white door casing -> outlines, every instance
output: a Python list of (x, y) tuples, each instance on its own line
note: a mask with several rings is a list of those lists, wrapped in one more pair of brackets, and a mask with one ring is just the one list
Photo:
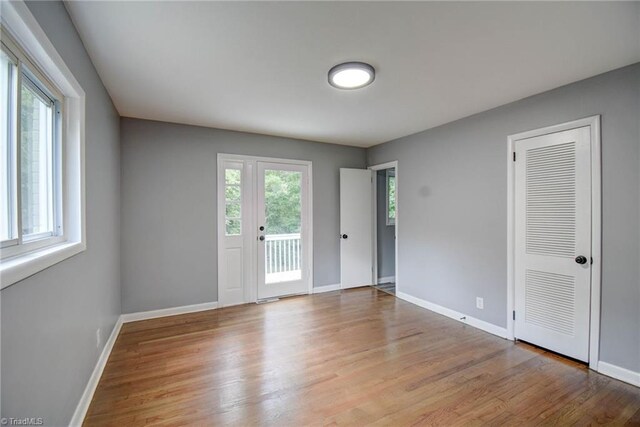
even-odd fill
[[(257, 294), (259, 300), (275, 297), (298, 294), (308, 293), (309, 269), (309, 231), (310, 227), (309, 220), (310, 216), (309, 207), (309, 171), (307, 165), (267, 162), (257, 162), (256, 172), (257, 176), (257, 225), (258, 241), (257, 264)], [(268, 280), (266, 248), (269, 243), (270, 234), (267, 225), (266, 216), (268, 208), (265, 203), (265, 174), (269, 171), (288, 172), (300, 174), (300, 216), (300, 240), (294, 244), (289, 240), (277, 240), (270, 243), (281, 243), (277, 252), (281, 253), (282, 263), (285, 268), (285, 273), (276, 273), (271, 275), (276, 277), (280, 274), (279, 278)], [(291, 267), (293, 263), (299, 264), (299, 273), (294, 274), (295, 277), (287, 277), (293, 271), (298, 271), (297, 267)], [(267, 228), (260, 231), (260, 227)]]
[(515, 337), (583, 361), (589, 361), (589, 347), (591, 296), (591, 205), (591, 130), (589, 126), (576, 128), (515, 141)]
[(394, 227), (395, 231), (394, 247), (395, 255), (395, 283), (396, 293), (400, 292), (400, 284), (398, 278), (399, 262), (398, 249), (399, 245), (398, 232), (399, 227), (398, 184), (398, 161), (391, 161), (380, 164), (369, 166), (368, 169), (373, 171), (372, 194), (372, 200), (373, 204), (372, 209), (372, 259), (374, 275), (373, 279), (375, 284), (377, 284), (377, 273), (378, 269), (377, 260), (378, 256), (377, 251), (377, 222), (381, 220), (377, 215), (377, 184), (375, 176), (378, 171), (393, 168), (395, 172), (396, 187), (395, 191), (396, 215)]
[(340, 235), (335, 238), (340, 238), (341, 280), (341, 288), (345, 289), (354, 287), (370, 285), (373, 283), (373, 246), (372, 231), (373, 227), (372, 214), (372, 170), (340, 168)]

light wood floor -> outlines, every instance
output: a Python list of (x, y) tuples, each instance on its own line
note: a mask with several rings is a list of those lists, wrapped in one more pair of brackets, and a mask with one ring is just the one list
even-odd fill
[(285, 426), (318, 425), (537, 425), (640, 424), (640, 389), (589, 371), (585, 366), (522, 343), (515, 344), (412, 305), (371, 287), (291, 298), (264, 305), (248, 305), (125, 324), (109, 360), (85, 421), (85, 425), (262, 425)]

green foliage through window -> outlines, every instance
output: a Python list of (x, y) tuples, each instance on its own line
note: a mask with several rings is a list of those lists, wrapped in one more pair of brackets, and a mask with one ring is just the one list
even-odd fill
[(241, 170), (237, 169), (226, 169), (225, 172), (225, 183), (228, 184), (234, 184), (238, 185), (240, 184), (241, 176)]
[(302, 176), (301, 172), (274, 170), (265, 170), (265, 199), (266, 231), (268, 235), (300, 233), (301, 227), (301, 198)]
[(227, 236), (231, 236), (240, 235), (242, 232), (242, 209), (241, 200), (242, 194), (241, 185), (242, 171), (239, 169), (225, 169), (225, 232)]

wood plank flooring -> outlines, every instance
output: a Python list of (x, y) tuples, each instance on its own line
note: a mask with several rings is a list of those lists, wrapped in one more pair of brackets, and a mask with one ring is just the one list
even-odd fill
[(267, 305), (247, 305), (124, 324), (85, 419), (85, 425), (217, 425), (262, 425), (285, 426), (320, 425), (587, 425), (591, 424), (640, 425), (640, 389), (589, 371), (585, 366), (522, 343), (515, 344), (418, 307), (371, 287), (284, 299)]

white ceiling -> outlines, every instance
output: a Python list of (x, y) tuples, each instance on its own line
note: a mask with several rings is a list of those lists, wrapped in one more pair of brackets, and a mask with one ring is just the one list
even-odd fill
[[(120, 2), (73, 1), (66, 4), (93, 61), (121, 116), (191, 124), (366, 147), (413, 133), (613, 69), (640, 61), (640, 2), (611, 3), (441, 2)], [(355, 60), (371, 63), (378, 71), (374, 84), (356, 91), (340, 91), (327, 84), (327, 71), (337, 63)]]

